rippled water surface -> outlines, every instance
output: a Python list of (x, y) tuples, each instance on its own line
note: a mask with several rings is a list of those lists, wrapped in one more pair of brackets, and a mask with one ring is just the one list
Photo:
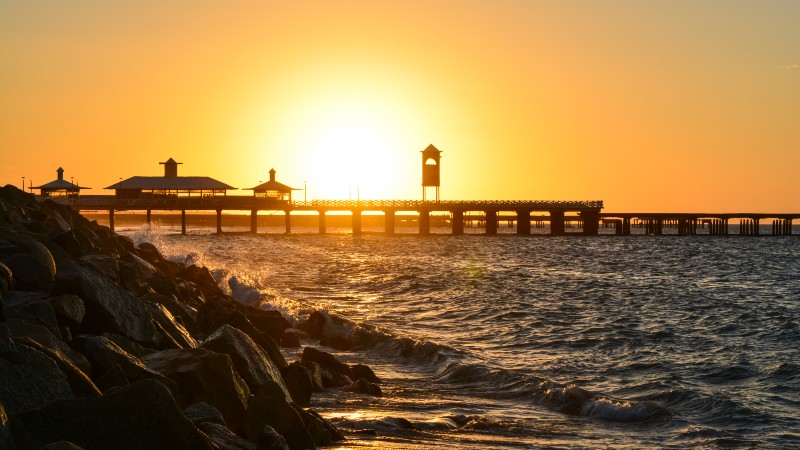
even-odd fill
[(800, 438), (800, 237), (625, 237), (409, 236), (289, 235), (178, 235), (131, 229), (128, 234), (138, 240), (151, 240), (172, 258), (189, 258), (235, 278), (234, 288), (253, 287), (271, 296), (271, 304), (299, 318), (312, 307), (324, 308), (344, 319), (342, 332), (354, 335), (363, 350), (337, 353), (342, 359), (370, 364), (384, 379), (384, 397), (379, 399), (332, 391), (317, 398), (314, 407), (344, 430), (374, 429), (378, 437), (350, 434), (345, 447), (447, 448), (612, 447), (799, 447)]

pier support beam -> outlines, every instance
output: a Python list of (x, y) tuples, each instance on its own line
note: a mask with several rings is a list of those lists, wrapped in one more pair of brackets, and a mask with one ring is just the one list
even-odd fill
[(186, 235), (186, 212), (185, 210), (181, 210), (181, 233), (182, 235)]
[(622, 235), (626, 236), (630, 236), (631, 232), (631, 219), (629, 218), (623, 218), (622, 221)]
[(115, 229), (115, 221), (114, 212), (116, 212), (112, 209), (110, 209), (109, 212), (109, 227), (113, 232)]
[(152, 220), (152, 211), (148, 209), (147, 211), (146, 209), (146, 222), (148, 225), (151, 224)]
[(395, 211), (384, 211), (384, 230), (385, 234), (389, 235), (393, 235), (395, 232)]
[(319, 212), (318, 210), (319, 218), (318, 224), (319, 228), (319, 234), (322, 235), (326, 234), (326, 211), (322, 210), (320, 210)]
[(452, 215), (451, 224), (452, 235), (462, 235), (464, 232), (464, 211), (453, 211)]
[(251, 210), (250, 219), (250, 232), (253, 234), (257, 234), (258, 222), (258, 214), (257, 216), (258, 211), (256, 210)]
[(216, 232), (218, 235), (222, 234), (222, 210), (216, 210)]
[(550, 236), (561, 236), (565, 234), (565, 228), (564, 211), (550, 211)]
[(581, 211), (581, 217), (583, 224), (583, 235), (590, 236), (594, 236), (599, 234), (599, 212), (593, 211)]
[(426, 235), (430, 234), (430, 212), (426, 210), (427, 211), (419, 211), (419, 215), (418, 226), (419, 228), (418, 233), (421, 235)]
[(285, 210), (285, 234), (291, 234), (291, 211), (289, 210)]
[(486, 224), (485, 227), (485, 235), (497, 235), (497, 225), (498, 227), (497, 218), (497, 211), (485, 211)]
[(530, 211), (517, 211), (517, 220), (516, 235), (530, 235), (531, 221), (531, 217)]
[(362, 231), (362, 223), (361, 210), (352, 210), (352, 235), (361, 235)]

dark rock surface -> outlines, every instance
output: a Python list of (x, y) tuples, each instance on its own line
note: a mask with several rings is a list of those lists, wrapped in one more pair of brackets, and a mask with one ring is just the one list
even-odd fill
[(18, 446), (26, 448), (37, 448), (57, 441), (68, 441), (89, 450), (118, 449), (122, 450), (157, 449), (213, 450), (207, 437), (196, 428), (182, 413), (164, 386), (152, 379), (110, 390), (102, 396), (59, 401), (39, 409), (22, 412), (12, 416), (11, 424)]
[(226, 423), (221, 413), (217, 409), (212, 406), (202, 402), (198, 402), (188, 406), (184, 410), (184, 415), (191, 420), (194, 424), (198, 426), (202, 423), (209, 422), (225, 426)]
[(354, 382), (348, 389), (348, 390), (352, 392), (365, 394), (376, 397), (382, 397), (382, 390), (378, 385), (361, 378)]
[(290, 448), (294, 450), (299, 449), (315, 448), (315, 443), (305, 426), (303, 420), (297, 412), (286, 400), (283, 391), (275, 383), (269, 383), (262, 386), (256, 394), (250, 399), (247, 412), (247, 417), (244, 424), (244, 435), (252, 441), (257, 441), (265, 426), (269, 426), (283, 436)]
[(345, 375), (352, 378), (352, 373), (349, 366), (341, 362), (334, 356), (330, 353), (318, 350), (312, 347), (304, 347), (300, 362), (315, 362), (322, 368)]
[(74, 398), (68, 379), (53, 360), (41, 353), (29, 347), (17, 346), (16, 350), (0, 353), (0, 401), (8, 413), (37, 409), (61, 399), (69, 399)]
[(237, 435), (224, 426), (216, 423), (208, 422), (203, 422), (198, 427), (211, 441), (215, 445), (221, 450), (256, 450), (256, 444), (244, 438)]
[(257, 444), (257, 450), (290, 450), (286, 440), (271, 427), (266, 425), (258, 437)]

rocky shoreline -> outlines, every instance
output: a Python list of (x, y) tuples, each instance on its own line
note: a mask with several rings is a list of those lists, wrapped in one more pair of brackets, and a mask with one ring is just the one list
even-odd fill
[(339, 348), (336, 336), (324, 336), (329, 316), (317, 311), (295, 328), (278, 312), (243, 305), (223, 292), (207, 268), (175, 263), (164, 258), (152, 244), (135, 245), (131, 240), (89, 220), (68, 207), (37, 199), (9, 185), (0, 189), (0, 449), (303, 449), (334, 444), (346, 439), (334, 425), (309, 408), (313, 394), (334, 386), (366, 395), (381, 396), (380, 379), (366, 365), (347, 365), (324, 351), (306, 346), (299, 361), (287, 362), (279, 347), (301, 348), (301, 338), (334, 339), (328, 345)]

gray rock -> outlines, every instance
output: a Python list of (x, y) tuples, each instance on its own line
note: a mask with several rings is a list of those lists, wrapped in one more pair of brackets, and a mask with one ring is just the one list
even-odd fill
[(87, 254), (80, 257), (79, 260), (93, 267), (98, 271), (102, 273), (115, 282), (119, 282), (119, 268), (118, 259), (110, 255), (96, 254)]
[[(92, 378), (97, 381), (109, 372), (119, 370), (124, 374), (124, 378), (132, 382), (149, 379), (155, 379), (165, 383), (165, 377), (158, 372), (147, 367), (136, 357), (128, 353), (107, 338), (101, 336), (87, 335), (78, 335), (73, 340), (73, 345), (83, 353), (92, 365)], [(107, 379), (102, 387), (106, 388), (118, 383), (109, 383)], [(110, 379), (120, 380), (118, 374), (113, 374), (115, 378)], [(173, 382), (167, 384), (173, 387)]]
[(176, 298), (157, 293), (148, 293), (139, 298), (142, 302), (161, 305), (167, 309), (177, 321), (179, 321), (188, 331), (194, 335), (198, 330), (196, 324), (197, 311), (194, 308), (179, 301)]
[(273, 383), (269, 383), (262, 386), (256, 394), (249, 401), (246, 420), (243, 427), (245, 436), (252, 441), (257, 441), (263, 431), (265, 426), (269, 426), (283, 436), (291, 449), (301, 449), (316, 448), (314, 441), (306, 428), (302, 419), (295, 409), (285, 400), (285, 395), (278, 385)]
[(94, 396), (100, 395), (100, 391), (84, 371), (79, 368), (68, 358), (64, 354), (53, 348), (47, 347), (36, 341), (26, 338), (18, 341), (18, 345), (29, 347), (47, 356), (54, 361), (65, 376), (75, 397)]
[(148, 367), (172, 379), (177, 385), (186, 405), (199, 402), (203, 402), (213, 406), (220, 411), (229, 426), (235, 426), (243, 421), (250, 392), (247, 385), (235, 370), (229, 356), (204, 349), (167, 350), (146, 355), (141, 360)]
[(79, 368), (86, 373), (90, 372), (90, 364), (80, 352), (76, 351), (51, 333), (49, 329), (41, 325), (18, 319), (10, 319), (6, 322), (14, 339), (30, 339), (61, 354)]
[(3, 262), (11, 271), (16, 289), (28, 291), (46, 291), (52, 288), (53, 282), (53, 275), (47, 266), (41, 263), (40, 259), (33, 255), (27, 254), (16, 254), (4, 258)]
[(349, 391), (357, 393), (361, 393), (376, 397), (382, 397), (382, 390), (378, 385), (361, 378), (354, 382), (348, 389)]
[(329, 353), (318, 350), (312, 347), (304, 347), (300, 362), (306, 362), (310, 361), (315, 362), (323, 368), (346, 376), (352, 378), (352, 373), (349, 366), (339, 361), (336, 357)]
[(188, 406), (184, 410), (184, 415), (192, 421), (196, 426), (208, 422), (226, 426), (226, 423), (221, 413), (217, 409), (212, 406), (202, 402), (198, 402)]
[(145, 306), (149, 311), (155, 322), (157, 328), (166, 339), (160, 344), (159, 348), (193, 348), (197, 347), (197, 343), (187, 329), (175, 319), (175, 317), (163, 306), (159, 304), (155, 304), (145, 303)]
[(210, 438), (212, 443), (216, 445), (221, 450), (256, 450), (256, 445), (253, 443), (235, 434), (223, 425), (209, 422), (204, 422), (197, 427)]
[(70, 294), (64, 294), (46, 299), (51, 306), (59, 324), (67, 325), (73, 332), (78, 331), (86, 311), (83, 300), (78, 296)]
[(16, 448), (13, 442), (9, 428), (8, 423), (8, 416), (3, 405), (0, 401), (0, 449), (4, 449), (13, 450)]
[(62, 339), (57, 319), (52, 306), (45, 300), (47, 296), (45, 293), (33, 292), (12, 291), (5, 294), (6, 310), (7, 319), (19, 319), (34, 324), (40, 325), (44, 327), (58, 339)]
[(370, 367), (362, 364), (356, 364), (354, 365), (350, 365), (350, 369), (354, 379), (358, 379), (362, 378), (372, 383), (379, 384), (382, 382), (373, 371)]
[(41, 353), (28, 347), (18, 346), (16, 350), (0, 353), (0, 401), (9, 413), (38, 409), (57, 400), (75, 398), (66, 376), (52, 359)]
[(138, 343), (156, 347), (163, 342), (164, 337), (157, 331), (147, 307), (127, 291), (121, 288), (112, 281), (95, 270), (75, 264), (64, 265), (56, 278), (55, 290), (59, 293), (75, 294), (84, 300), (86, 311), (81, 327), (84, 332), (95, 334), (101, 334), (105, 332), (120, 334)]
[(88, 449), (137, 450), (141, 449), (210, 450), (214, 449), (207, 437), (202, 433), (184, 416), (167, 389), (161, 384), (153, 380), (146, 380), (120, 388), (111, 389), (102, 396), (59, 401), (40, 409), (23, 412), (12, 416), (11, 425), (14, 429), (17, 445), (23, 448), (37, 448), (57, 441), (68, 441)]
[(270, 426), (265, 426), (258, 438), (257, 445), (257, 450), (290, 450), (286, 440)]
[(284, 383), (280, 370), (259, 346), (245, 333), (228, 325), (224, 325), (218, 329), (201, 344), (201, 348), (228, 355), (231, 359), (236, 370), (249, 387), (251, 392), (257, 392), (260, 387), (266, 383), (271, 382), (277, 383), (285, 393), (287, 401), (291, 401), (290, 393)]

